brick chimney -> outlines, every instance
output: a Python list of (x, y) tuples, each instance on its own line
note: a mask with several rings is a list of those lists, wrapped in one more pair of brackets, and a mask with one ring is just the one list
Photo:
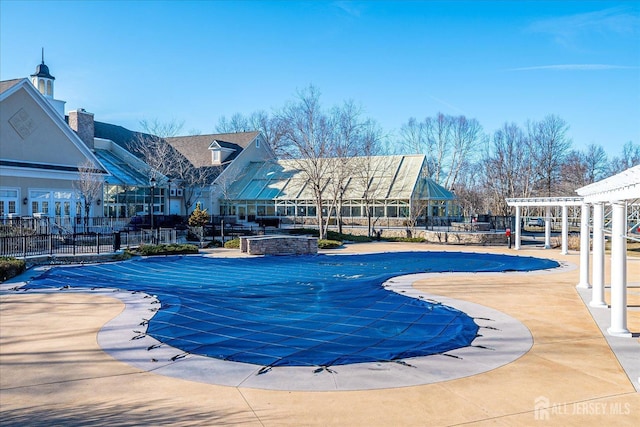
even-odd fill
[(77, 134), (87, 147), (93, 150), (94, 148), (94, 138), (95, 134), (94, 127), (94, 114), (87, 112), (84, 109), (80, 108), (76, 110), (68, 112), (68, 124)]

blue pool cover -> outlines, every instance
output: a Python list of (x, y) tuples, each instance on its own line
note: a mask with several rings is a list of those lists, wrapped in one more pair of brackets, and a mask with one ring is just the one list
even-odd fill
[(471, 317), (461, 311), (433, 302), (408, 297), (383, 289), (382, 283), (397, 275), (426, 272), (482, 272), (527, 271), (558, 267), (557, 262), (538, 258), (488, 254), (443, 252), (401, 252), (358, 255), (328, 255), (243, 258), (212, 258), (197, 256), (179, 256), (140, 258), (125, 262), (50, 269), (30, 282), (27, 287), (32, 289), (58, 287), (84, 288), (103, 287), (145, 292), (156, 296), (161, 303), (157, 312), (149, 321), (147, 334), (162, 342), (188, 353), (266, 366), (327, 366), (365, 362), (392, 361), (411, 357), (438, 354), (471, 345), (478, 333), (478, 326)]

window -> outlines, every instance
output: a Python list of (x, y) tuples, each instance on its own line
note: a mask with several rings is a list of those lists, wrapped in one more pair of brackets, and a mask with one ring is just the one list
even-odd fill
[(19, 193), (17, 189), (2, 188), (0, 191), (0, 217), (10, 214), (16, 214), (17, 212), (16, 207), (17, 209), (18, 195)]

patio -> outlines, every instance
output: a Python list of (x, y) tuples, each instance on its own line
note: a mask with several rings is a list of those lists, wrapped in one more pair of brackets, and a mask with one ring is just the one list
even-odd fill
[[(2, 295), (0, 366), (0, 397), (3, 425), (129, 425), (144, 424), (199, 425), (228, 424), (269, 426), (274, 425), (530, 425), (545, 419), (544, 425), (636, 425), (640, 420), (640, 394), (618, 360), (625, 362), (627, 356), (614, 354), (607, 340), (627, 340), (613, 343), (613, 349), (621, 343), (637, 355), (640, 351), (638, 336), (640, 329), (640, 257), (628, 259), (629, 295), (629, 328), (634, 334), (633, 338), (605, 337), (577, 289), (579, 272), (577, 268), (567, 268), (557, 272), (462, 274), (439, 273), (413, 284), (420, 291), (484, 305), (518, 319), (530, 330), (534, 342), (530, 352), (509, 364), (487, 372), (453, 380), (418, 386), (363, 391), (309, 392), (276, 391), (214, 385), (163, 376), (133, 367), (112, 358), (97, 345), (96, 336), (102, 326), (122, 311), (123, 303), (110, 297), (63, 293), (48, 295), (15, 293)], [(456, 247), (415, 244), (372, 243), (349, 245), (342, 253), (418, 250), (460, 250)], [(564, 256), (555, 251), (527, 248), (519, 251), (518, 255), (552, 258), (569, 266), (577, 266), (580, 254), (572, 252)], [(465, 251), (507, 253), (507, 248), (465, 247)], [(212, 250), (214, 257), (238, 256), (238, 251)], [(595, 308), (598, 321), (607, 322), (607, 308)], [(608, 257), (605, 276), (610, 277)]]

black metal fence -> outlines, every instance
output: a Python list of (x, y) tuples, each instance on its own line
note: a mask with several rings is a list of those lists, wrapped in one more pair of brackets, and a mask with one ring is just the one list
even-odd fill
[(63, 234), (41, 233), (35, 233), (6, 236), (0, 236), (0, 256), (18, 257), (18, 258), (41, 255), (66, 255), (89, 254), (100, 254), (114, 252), (122, 248), (131, 248), (146, 244), (175, 243), (177, 238), (176, 229), (157, 229), (155, 230), (123, 231), (100, 233), (96, 232)]

